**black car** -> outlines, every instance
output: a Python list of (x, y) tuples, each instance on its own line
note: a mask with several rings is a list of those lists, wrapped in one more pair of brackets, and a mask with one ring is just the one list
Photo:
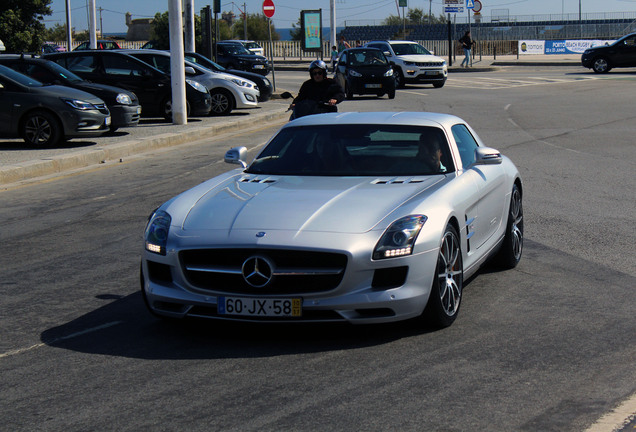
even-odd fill
[[(121, 46), (117, 42), (110, 40), (96, 40), (96, 49), (101, 50), (106, 50), (121, 49)], [(90, 41), (85, 41), (76, 47), (74, 50), (90, 50)]]
[(138, 124), (142, 108), (136, 95), (126, 90), (119, 88), (102, 84), (88, 82), (56, 63), (45, 59), (28, 56), (7, 54), (0, 57), (0, 63), (28, 76), (32, 77), (45, 84), (55, 84), (70, 87), (90, 93), (105, 101), (112, 116), (111, 131), (115, 131), (118, 127), (130, 127)]
[[(124, 88), (136, 94), (142, 107), (142, 116), (147, 117), (164, 116), (167, 120), (172, 120), (172, 105), (171, 101), (172, 93), (170, 76), (136, 58), (124, 53), (113, 50), (87, 50), (43, 55), (44, 58), (52, 60), (84, 79), (94, 82)], [(186, 93), (188, 116), (206, 116), (211, 108), (211, 99), (208, 91), (203, 85), (187, 78)]]
[(45, 85), (34, 79), (0, 64), (0, 136), (13, 138), (20, 137), (28, 144), (35, 147), (53, 147), (64, 139), (78, 137), (92, 137), (101, 135), (109, 130), (111, 118), (106, 104), (100, 99), (93, 95), (77, 89), (54, 85)]
[(612, 68), (621, 67), (636, 67), (636, 32), (623, 37), (611, 44), (590, 48), (584, 51), (581, 58), (582, 65), (587, 68), (591, 68), (597, 73), (608, 73)]
[(220, 42), (216, 44), (216, 62), (227, 69), (237, 69), (256, 73), (264, 76), (268, 74), (270, 70), (270, 66), (266, 57), (254, 54), (238, 42)]
[(269, 100), (273, 93), (273, 88), (272, 84), (268, 78), (262, 75), (250, 72), (234, 69), (227, 69), (204, 56), (202, 54), (190, 52), (184, 52), (185, 60), (186, 60), (200, 65), (215, 72), (222, 72), (240, 77), (256, 83), (260, 92), (258, 99), (259, 102), (264, 102)]
[(345, 91), (347, 99), (351, 99), (354, 94), (374, 94), (380, 97), (387, 94), (390, 100), (395, 97), (396, 85), (392, 64), (387, 59), (383, 52), (379, 49), (362, 47), (343, 50), (337, 61), (335, 78)]

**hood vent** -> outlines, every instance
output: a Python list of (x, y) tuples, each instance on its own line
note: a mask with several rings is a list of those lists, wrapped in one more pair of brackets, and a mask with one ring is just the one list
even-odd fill
[(372, 184), (409, 184), (420, 183), (424, 182), (425, 178), (392, 178), (394, 179), (382, 180), (379, 179), (374, 181), (373, 180)]
[(276, 180), (268, 177), (264, 178), (255, 177), (251, 178), (250, 177), (247, 177), (240, 179), (239, 182), (246, 183), (262, 183), (260, 184), (272, 183), (276, 182)]

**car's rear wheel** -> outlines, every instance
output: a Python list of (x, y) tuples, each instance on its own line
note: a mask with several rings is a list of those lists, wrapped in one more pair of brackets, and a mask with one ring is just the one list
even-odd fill
[(211, 108), (210, 115), (217, 115), (222, 116), (230, 114), (234, 107), (234, 99), (232, 95), (226, 90), (222, 89), (218, 89), (211, 92)]
[(430, 295), (423, 316), (430, 324), (438, 328), (448, 327), (454, 322), (459, 312), (463, 288), (463, 265), (461, 249), (457, 230), (450, 223), (446, 228), (441, 241), (435, 273)]
[(42, 148), (55, 146), (61, 140), (63, 132), (63, 127), (59, 120), (52, 114), (46, 111), (41, 110), (37, 110), (30, 113), (24, 118), (21, 129), (22, 137), (27, 144), (34, 147), (38, 147)]
[(510, 269), (516, 267), (521, 258), (523, 247), (523, 214), (522, 195), (520, 190), (516, 184), (513, 187), (511, 197), (505, 236), (500, 249), (494, 259), (495, 264), (503, 268)]
[(402, 73), (401, 69), (400, 69), (396, 67), (394, 70), (395, 83), (395, 87), (398, 88), (404, 88), (405, 85), (403, 73)]
[(611, 67), (608, 60), (604, 57), (599, 57), (595, 59), (594, 59), (592, 67), (595, 73), (608, 73), (611, 68)]

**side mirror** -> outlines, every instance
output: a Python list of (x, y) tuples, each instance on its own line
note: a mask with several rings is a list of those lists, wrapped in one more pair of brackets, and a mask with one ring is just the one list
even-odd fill
[(236, 164), (240, 165), (244, 168), (248, 167), (245, 161), (247, 157), (247, 148), (243, 146), (241, 147), (236, 147), (231, 149), (226, 152), (224, 159), (225, 163)]
[(194, 68), (190, 66), (186, 66), (185, 69), (185, 74), (188, 75), (196, 75), (196, 72)]
[(484, 147), (480, 147), (475, 150), (475, 165), (491, 165), (501, 164), (503, 160), (501, 153), (497, 150), (492, 148)]
[(385, 56), (390, 57), (392, 57), (392, 55), (390, 51), (384, 51)]

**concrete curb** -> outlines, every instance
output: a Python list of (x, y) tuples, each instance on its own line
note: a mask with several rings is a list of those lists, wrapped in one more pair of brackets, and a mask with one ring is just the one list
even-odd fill
[[(219, 119), (222, 123), (206, 127), (197, 127), (184, 132), (174, 133), (166, 133), (85, 150), (74, 151), (67, 154), (0, 167), (0, 185), (4, 185), (56, 174), (103, 163), (110, 161), (117, 161), (125, 157), (144, 153), (152, 150), (179, 145), (238, 128), (245, 128), (245, 119)], [(273, 122), (287, 118), (289, 114), (286, 107), (282, 107), (267, 113), (250, 115), (249, 125), (261, 125), (266, 122)]]

